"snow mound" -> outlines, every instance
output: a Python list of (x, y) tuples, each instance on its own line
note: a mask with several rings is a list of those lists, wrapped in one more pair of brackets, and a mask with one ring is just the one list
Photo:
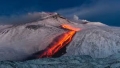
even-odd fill
[(91, 25), (102, 26), (107, 26), (107, 25), (100, 22), (88, 22), (87, 25)]

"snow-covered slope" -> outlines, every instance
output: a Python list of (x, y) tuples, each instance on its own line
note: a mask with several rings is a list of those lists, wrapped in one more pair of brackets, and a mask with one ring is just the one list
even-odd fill
[(117, 28), (106, 27), (102, 27), (98, 26), (100, 27), (96, 26), (98, 27), (93, 27), (84, 29), (76, 34), (73, 40), (67, 48), (67, 52), (66, 54), (67, 56), (70, 55), (68, 56), (73, 55), (89, 55), (93, 57), (98, 58), (108, 57), (110, 55), (116, 54), (120, 53), (120, 30), (119, 32), (120, 28), (115, 29)]
[(62, 29), (59, 28), (60, 24), (65, 23), (69, 23), (64, 19), (63, 19), (56, 15), (50, 16), (49, 17), (49, 13), (48, 16), (42, 16), (47, 18), (40, 20), (36, 22), (20, 25), (12, 25), (14, 26), (4, 28), (4, 30), (1, 26), (2, 31), (1, 29), (0, 33), (0, 60), (21, 60), (26, 58), (36, 52), (40, 51), (44, 49), (51, 43), (53, 39), (64, 32), (66, 32)]
[(82, 30), (78, 32), (77, 32), (72, 41), (67, 47), (66, 51), (67, 53), (63, 56), (80, 55), (89, 55), (93, 57), (98, 58), (106, 57), (110, 55), (119, 53), (120, 51), (120, 34), (119, 27), (102, 26), (94, 25), (89, 25), (88, 23), (86, 24), (77, 23), (70, 21), (65, 18), (61, 17), (59, 14), (55, 13), (41, 13), (41, 16), (39, 20), (35, 22), (19, 25), (5, 25), (4, 28), (1, 24), (0, 29), (0, 60), (23, 60), (32, 55), (32, 54), (45, 49), (52, 41), (54, 38), (67, 31), (67, 30), (62, 29), (60, 26), (65, 23), (69, 24), (75, 27), (81, 28)]

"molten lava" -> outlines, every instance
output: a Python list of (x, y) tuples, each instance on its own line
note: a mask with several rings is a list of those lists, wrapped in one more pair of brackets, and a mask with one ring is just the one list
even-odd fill
[(62, 27), (63, 28), (74, 31), (80, 31), (80, 28), (77, 28), (72, 26), (68, 24), (63, 24), (61, 25)]
[(77, 31), (81, 30), (78, 28), (73, 27), (67, 24), (63, 24), (62, 27), (63, 28), (70, 30), (68, 32), (64, 33), (56, 38), (55, 37), (55, 41), (54, 39), (53, 42), (41, 53), (38, 57), (38, 58), (51, 57), (61, 49), (71, 42), (72, 39), (76, 32)]

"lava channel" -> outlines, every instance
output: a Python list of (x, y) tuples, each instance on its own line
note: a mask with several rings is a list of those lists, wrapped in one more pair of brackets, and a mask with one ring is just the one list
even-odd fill
[(69, 31), (60, 35), (61, 36), (56, 37), (50, 45), (44, 50), (43, 51), (42, 53), (37, 56), (37, 58), (41, 58), (52, 57), (54, 55), (60, 50), (64, 47), (68, 45), (66, 44), (69, 44), (71, 41), (73, 37), (77, 31), (81, 31), (79, 30), (81, 29), (73, 27), (67, 24), (63, 24), (61, 27), (65, 29), (68, 29)]

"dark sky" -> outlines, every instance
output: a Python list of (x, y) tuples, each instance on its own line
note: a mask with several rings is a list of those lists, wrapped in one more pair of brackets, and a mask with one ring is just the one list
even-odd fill
[[(17, 17), (22, 20), (22, 19), (27, 17), (30, 15), (26, 16), (28, 13), (32, 13), (34, 15), (33, 11), (34, 12), (38, 12), (37, 13), (42, 11), (53, 12), (57, 12), (69, 18), (72, 18), (74, 14), (75, 15), (79, 16), (82, 19), (86, 19), (92, 21), (97, 21), (102, 22), (109, 25), (116, 26), (120, 26), (120, 0), (0, 0), (0, 23), (8, 23), (8, 24), (16, 21), (12, 21), (14, 20), (18, 21)], [(27, 18), (26, 20), (28, 20)]]
[(73, 7), (79, 6), (84, 2), (86, 1), (84, 0), (68, 0), (70, 1), (66, 0), (0, 0), (0, 15), (4, 15), (19, 14), (24, 13), (38, 11), (36, 12), (43, 11), (50, 11), (48, 12), (55, 11), (61, 9), (63, 9)]

